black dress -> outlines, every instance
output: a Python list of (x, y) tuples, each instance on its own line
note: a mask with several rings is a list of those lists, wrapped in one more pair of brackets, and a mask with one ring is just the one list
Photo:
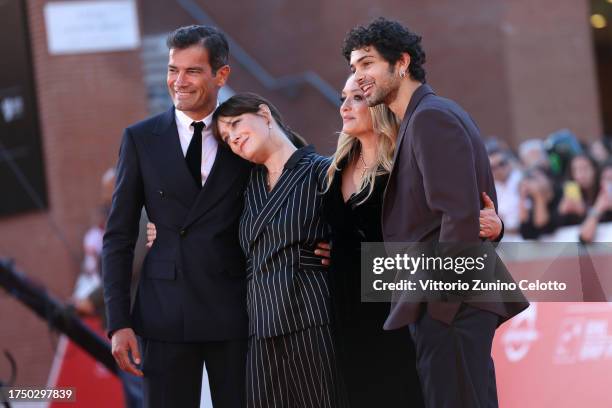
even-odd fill
[(333, 307), (335, 338), (337, 342), (338, 359), (351, 407), (423, 407), (421, 389), (416, 370), (415, 349), (408, 328), (385, 332), (382, 327), (389, 312), (389, 303), (362, 303), (360, 293), (360, 254), (361, 242), (382, 242), (381, 215), (383, 197), (389, 174), (377, 176), (372, 193), (365, 202), (361, 202), (367, 195), (367, 190), (354, 194), (345, 202), (341, 191), (342, 177), (341, 171), (336, 171), (335, 177), (323, 200), (323, 210), (327, 221), (331, 227), (332, 249), (331, 253), (330, 288)]

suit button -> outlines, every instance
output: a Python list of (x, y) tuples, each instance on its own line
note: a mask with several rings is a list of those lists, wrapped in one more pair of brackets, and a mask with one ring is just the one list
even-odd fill
[(185, 237), (187, 234), (187, 230), (185, 229), (181, 229), (183, 230), (180, 230), (179, 234), (181, 237)]
[(161, 190), (158, 191), (158, 192), (160, 196), (160, 198), (163, 198), (161, 199), (165, 198), (165, 195), (163, 191)]

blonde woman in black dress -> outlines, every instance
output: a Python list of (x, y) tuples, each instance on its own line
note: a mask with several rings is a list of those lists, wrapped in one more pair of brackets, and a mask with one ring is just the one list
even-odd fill
[[(382, 242), (381, 216), (383, 197), (389, 174), (392, 167), (396, 136), (399, 128), (399, 122), (391, 111), (382, 104), (369, 109), (360, 88), (350, 76), (343, 90), (340, 112), (343, 122), (343, 127), (339, 137), (337, 149), (327, 174), (327, 189), (324, 199), (324, 214), (331, 227), (331, 239), (332, 245), (330, 279), (334, 312), (334, 336), (337, 346), (339, 364), (351, 407), (424, 407), (416, 368), (414, 347), (408, 328), (385, 332), (382, 327), (389, 313), (389, 305), (385, 303), (365, 303), (360, 300), (361, 289), (360, 254), (361, 242)], [(501, 223), (490, 203), (487, 209), (481, 211), (482, 236), (494, 240), (501, 234)]]

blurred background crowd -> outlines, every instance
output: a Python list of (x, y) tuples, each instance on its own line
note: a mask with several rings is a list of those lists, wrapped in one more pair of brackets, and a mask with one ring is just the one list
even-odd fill
[(553, 234), (560, 227), (579, 225), (575, 239), (585, 243), (590, 243), (596, 238), (598, 224), (612, 221), (612, 147), (610, 137), (604, 136), (588, 143), (583, 143), (569, 130), (561, 129), (543, 138), (529, 139), (520, 143), (517, 149), (512, 149), (502, 140), (492, 137), (485, 141), (495, 182), (499, 205), (499, 214), (505, 225), (505, 239), (515, 241), (540, 239)]
[[(265, 96), (280, 109), (286, 122), (325, 155), (334, 151), (341, 123), (339, 115), (339, 92), (350, 71), (339, 50), (345, 33), (352, 27), (382, 15), (400, 21), (422, 35), (427, 58), (427, 81), (439, 95), (458, 101), (473, 117), (484, 134), (496, 184), (500, 214), (505, 226), (505, 241), (569, 242), (612, 241), (612, 0), (559, 0), (553, 3), (528, 0), (443, 0), (432, 2), (413, 0), (330, 1), (314, 0), (306, 2), (277, 0), (218, 2), (199, 0), (0, 0), (0, 67), (0, 259), (11, 259), (16, 267), (57, 299), (70, 302), (82, 316), (103, 315), (99, 284), (99, 262), (104, 224), (114, 183), (113, 169), (123, 128), (171, 107), (165, 79), (169, 54), (164, 42), (169, 31), (186, 24), (210, 24), (222, 29), (229, 36), (231, 76), (220, 97), (248, 90)], [(86, 364), (69, 353), (62, 353), (60, 336), (11, 294), (0, 289), (0, 350), (10, 350), (18, 367), (17, 380), (21, 385), (59, 384), (60, 362), (73, 364), (69, 371)], [(538, 367), (550, 363), (561, 331), (551, 317), (547, 323), (554, 335), (535, 334), (535, 319), (532, 315), (508, 343), (519, 351), (544, 338)], [(98, 384), (111, 374), (95, 366), (86, 374), (76, 375), (63, 383), (82, 380), (80, 395), (84, 398), (86, 384)], [(0, 355), (0, 382), (10, 376), (11, 365)], [(595, 343), (612, 351), (612, 334), (605, 333)], [(612, 352), (598, 360), (609, 374)], [(518, 382), (516, 376), (500, 385), (501, 393)], [(528, 406), (524, 400), (507, 406)], [(142, 259), (144, 242), (137, 244)], [(92, 385), (92, 396), (101, 393)]]

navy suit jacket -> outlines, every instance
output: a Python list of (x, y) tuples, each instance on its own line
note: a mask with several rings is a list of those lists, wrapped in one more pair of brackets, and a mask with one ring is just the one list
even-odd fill
[[(238, 225), (243, 206), (243, 196), (251, 165), (234, 154), (224, 145), (220, 144), (214, 164), (203, 188), (198, 188), (189, 172), (181, 148), (173, 108), (165, 112), (129, 127), (124, 131), (117, 169), (117, 180), (103, 245), (102, 262), (105, 300), (110, 334), (120, 328), (131, 327), (141, 336), (155, 340), (181, 342), (226, 340), (246, 337), (248, 325), (246, 309), (245, 260), (238, 239)], [(131, 268), (141, 210), (144, 205), (151, 222), (156, 223), (157, 237), (145, 259), (132, 311), (130, 313), (130, 290)]]
[(267, 172), (263, 166), (257, 166), (252, 169), (250, 182), (245, 193), (245, 207), (240, 224), (240, 240), (247, 257), (247, 305), (250, 321), (249, 334), (262, 338), (274, 337), (296, 332), (311, 327), (330, 324), (328, 276), (327, 267), (321, 264), (320, 258), (313, 253), (316, 243), (328, 240), (328, 226), (321, 213), (321, 209), (326, 172), (330, 165), (329, 159), (317, 155), (312, 147), (308, 146), (295, 151), (287, 162), (277, 183), (271, 191), (267, 191)]

